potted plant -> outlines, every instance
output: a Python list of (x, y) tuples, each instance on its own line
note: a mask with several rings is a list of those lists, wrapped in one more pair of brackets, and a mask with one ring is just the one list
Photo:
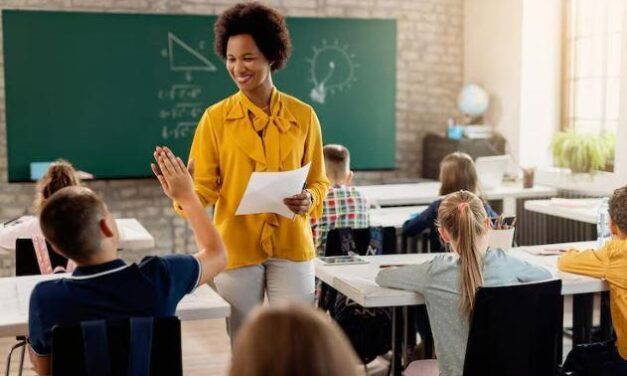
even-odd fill
[(598, 170), (603, 170), (607, 168), (608, 164), (614, 160), (615, 140), (614, 135), (608, 133), (600, 134), (594, 134), (580, 133), (576, 132), (571, 129), (567, 129), (556, 134), (551, 144), (551, 150), (556, 163), (559, 167), (570, 168), (572, 173), (592, 173)]

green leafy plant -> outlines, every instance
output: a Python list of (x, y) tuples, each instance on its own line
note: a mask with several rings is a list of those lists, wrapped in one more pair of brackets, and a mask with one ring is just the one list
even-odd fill
[(594, 135), (596, 134), (578, 133), (570, 129), (555, 134), (551, 144), (551, 148), (554, 159), (559, 167), (570, 168), (573, 173), (588, 173), (607, 168), (608, 162), (613, 161), (615, 150), (615, 136), (609, 133)]

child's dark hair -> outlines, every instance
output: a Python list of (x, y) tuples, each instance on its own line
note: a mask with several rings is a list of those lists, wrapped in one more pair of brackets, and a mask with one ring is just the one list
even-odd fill
[(612, 221), (624, 234), (627, 234), (627, 186), (623, 186), (623, 187), (616, 189), (611, 196), (609, 200), (609, 214)]
[(289, 33), (284, 17), (276, 10), (257, 2), (239, 3), (224, 11), (218, 18), (214, 26), (215, 40), (214, 45), (215, 51), (222, 59), (226, 59), (226, 53), (228, 41), (231, 36), (246, 34), (251, 35), (257, 46), (271, 65), (271, 70), (275, 71), (284, 67), (291, 52), (291, 45)]
[(88, 188), (77, 186), (69, 186), (61, 189), (51, 196), (43, 205), (40, 215), (40, 225), (44, 235), (50, 242), (55, 250), (74, 261), (81, 262), (87, 260), (100, 249), (101, 238), (100, 229), (100, 220), (105, 218), (107, 212), (105, 205), (101, 198)]
[(34, 205), (35, 212), (39, 213), (44, 203), (52, 194), (65, 187), (70, 186), (81, 185), (81, 181), (78, 176), (77, 172), (69, 162), (60, 159), (50, 164), (50, 165), (46, 173), (37, 183), (36, 194)]

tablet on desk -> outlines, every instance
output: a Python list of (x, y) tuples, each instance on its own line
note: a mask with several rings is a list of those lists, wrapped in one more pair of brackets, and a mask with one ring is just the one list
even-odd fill
[(368, 261), (358, 256), (354, 256), (350, 255), (351, 256), (338, 256), (318, 257), (325, 265), (342, 265), (363, 264), (367, 264)]

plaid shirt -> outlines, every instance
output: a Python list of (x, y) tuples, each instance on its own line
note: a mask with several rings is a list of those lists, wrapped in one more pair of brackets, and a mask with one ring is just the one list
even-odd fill
[(362, 193), (352, 186), (331, 186), (324, 201), (323, 213), (320, 218), (311, 220), (311, 224), (317, 255), (324, 255), (326, 243), (327, 233), (331, 230), (344, 227), (357, 228), (364, 228), (369, 227), (369, 205), (367, 200)]

